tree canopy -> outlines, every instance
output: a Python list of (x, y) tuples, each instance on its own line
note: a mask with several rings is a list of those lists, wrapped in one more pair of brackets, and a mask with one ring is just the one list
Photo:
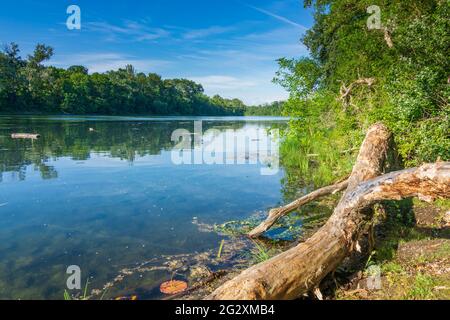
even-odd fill
[[(301, 40), (310, 51), (310, 56), (297, 59), (284, 58), (279, 60), (280, 69), (274, 80), (288, 90), (291, 96), (284, 106), (284, 113), (302, 120), (292, 121), (290, 133), (310, 153), (321, 153), (312, 146), (310, 136), (324, 137), (322, 145), (331, 140), (330, 149), (348, 150), (360, 143), (365, 129), (374, 122), (382, 121), (393, 131), (400, 154), (407, 164), (415, 165), (425, 161), (446, 160), (450, 159), (450, 141), (449, 136), (450, 60), (448, 56), (450, 49), (450, 1), (444, 0), (406, 1), (400, 0), (306, 0), (303, 5), (314, 9), (314, 24)], [(369, 23), (378, 9), (380, 21), (377, 27), (369, 27)]]
[(137, 72), (132, 65), (128, 65), (116, 71), (89, 74), (88, 68), (81, 66), (72, 66), (66, 69), (43, 65), (53, 56), (53, 48), (39, 43), (33, 53), (24, 60), (20, 55), (18, 44), (10, 43), (0, 54), (0, 112), (21, 113), (25, 112), (67, 114), (91, 114), (114, 115), (139, 114), (158, 115), (244, 115), (245, 104), (240, 99), (228, 99), (217, 96), (211, 98), (205, 95), (203, 87), (199, 84), (186, 79), (162, 79), (159, 75), (152, 73), (146, 74)]

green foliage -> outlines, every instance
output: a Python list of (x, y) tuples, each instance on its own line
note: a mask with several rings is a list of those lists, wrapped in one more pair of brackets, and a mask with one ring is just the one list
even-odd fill
[(245, 115), (248, 116), (281, 116), (283, 112), (283, 106), (284, 102), (278, 101), (276, 101), (269, 104), (265, 104), (257, 106), (247, 106), (245, 109)]
[(72, 298), (71, 296), (65, 288), (64, 293), (64, 299), (65, 301), (69, 301), (73, 299)]
[(184, 79), (168, 79), (164, 80), (158, 75), (152, 74), (137, 73), (133, 66), (128, 65), (121, 69), (104, 73), (89, 74), (87, 68), (80, 66), (71, 66), (67, 70), (53, 67), (47, 67), (42, 64), (53, 56), (53, 48), (38, 43), (33, 54), (24, 59), (19, 56), (20, 51), (18, 46), (13, 43), (0, 52), (0, 112), (15, 113), (29, 112), (38, 113), (92, 114), (115, 115), (137, 114), (160, 115), (243, 115), (246, 106), (238, 99), (226, 99), (219, 96), (209, 97), (204, 94), (202, 86), (192, 81)]
[(294, 94), (299, 97), (307, 97), (313, 90), (319, 86), (321, 77), (322, 77), (320, 65), (314, 60), (309, 58), (291, 59), (282, 58), (278, 60), (280, 69), (276, 74), (275, 83), (279, 83), (281, 85), (292, 94)]
[[(450, 108), (449, 104), (450, 92), (449, 78), (450, 62), (448, 57), (450, 38), (450, 2), (443, 0), (435, 0), (415, 2), (397, 0), (393, 1), (381, 0), (319, 0), (305, 2), (305, 6), (313, 6), (315, 14), (315, 23), (303, 38), (303, 42), (310, 50), (311, 58), (279, 59), (280, 70), (274, 80), (289, 91), (291, 97), (284, 105), (284, 114), (298, 118), (291, 123), (283, 151), (286, 164), (294, 164), (294, 157), (304, 176), (311, 168), (311, 161), (322, 172), (313, 182), (320, 185), (341, 176), (346, 169), (349, 173), (354, 156), (342, 152), (358, 147), (367, 128), (375, 122), (382, 121), (393, 131), (399, 152), (407, 166), (413, 166), (425, 162), (432, 162), (440, 158), (447, 161), (450, 157)], [(367, 29), (368, 16), (367, 8), (372, 5), (379, 5), (381, 12), (381, 29)], [(356, 83), (360, 78), (375, 79), (372, 85)], [(315, 154), (315, 163), (306, 157), (307, 154)], [(351, 87), (346, 97), (341, 96)], [(325, 165), (333, 168), (327, 172)]]
[(427, 275), (418, 274), (415, 279), (413, 287), (410, 290), (407, 295), (408, 300), (409, 299), (414, 299), (418, 300), (433, 299), (434, 295), (433, 293), (433, 289), (435, 285), (435, 281), (434, 280), (431, 276)]
[(254, 247), (250, 250), (250, 254), (252, 258), (252, 262), (253, 264), (257, 264), (268, 260), (277, 254), (278, 252), (277, 250), (271, 247), (268, 247), (265, 245), (256, 241), (253, 241)]
[(382, 271), (383, 273), (400, 274), (404, 274), (405, 272), (405, 271), (401, 264), (400, 264), (396, 262), (392, 261), (382, 265)]
[(217, 259), (220, 259), (221, 257), (222, 252), (225, 241), (226, 240), (221, 239), (223, 240), (221, 241), (217, 255)]

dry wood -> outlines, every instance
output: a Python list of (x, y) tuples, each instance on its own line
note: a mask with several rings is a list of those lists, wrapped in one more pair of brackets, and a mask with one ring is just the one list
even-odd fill
[(316, 190), (298, 199), (283, 207), (277, 208), (270, 210), (269, 214), (266, 220), (249, 232), (248, 236), (252, 238), (256, 238), (269, 229), (282, 217), (296, 210), (300, 207), (321, 197), (336, 193), (346, 189), (348, 185), (348, 180), (345, 181), (329, 186)]
[(425, 165), (421, 167), (394, 172), (383, 176), (379, 176), (385, 164), (391, 139), (391, 135), (383, 125), (377, 124), (370, 128), (362, 145), (355, 165), (347, 183), (347, 189), (327, 223), (305, 242), (262, 263), (248, 269), (235, 278), (227, 282), (214, 291), (207, 299), (251, 300), (256, 299), (293, 299), (316, 289), (325, 276), (336, 269), (348, 255), (359, 247), (358, 241), (367, 224), (372, 218), (372, 204), (382, 200), (398, 200), (403, 198), (416, 196), (423, 200), (430, 201), (436, 198), (450, 198), (450, 163), (438, 163)]
[(41, 136), (38, 134), (20, 133), (13, 133), (12, 135), (11, 133), (11, 138), (16, 139), (37, 139)]
[(349, 85), (348, 87), (343, 83), (340, 89), (340, 93), (341, 95), (339, 98), (344, 104), (346, 107), (349, 103), (349, 99), (352, 91), (356, 86), (365, 84), (369, 87), (370, 87), (374, 84), (375, 80), (375, 78), (360, 78)]
[[(252, 267), (220, 287), (207, 298), (212, 299), (290, 299), (315, 288), (326, 275), (335, 269), (338, 265), (352, 250), (362, 228), (361, 223), (367, 216), (367, 210), (355, 212), (347, 216), (343, 211), (343, 199), (342, 199), (329, 220), (321, 229), (305, 242), (267, 261)], [(368, 131), (359, 153), (356, 163), (348, 180), (348, 186), (343, 198), (356, 187), (361, 182), (379, 176), (382, 172), (391, 140), (391, 135), (388, 129), (382, 124), (375, 124)]]
[(384, 39), (389, 48), (393, 48), (394, 47), (394, 43), (393, 43), (390, 30), (385, 27), (384, 29), (383, 27), (384, 35)]
[(337, 267), (341, 262), (353, 249), (357, 240), (355, 236), (366, 219), (364, 213), (373, 204), (382, 200), (398, 200), (410, 197), (417, 197), (425, 201), (432, 201), (437, 198), (450, 198), (450, 162), (434, 164), (427, 164), (417, 168), (403, 170), (384, 175), (361, 184), (345, 194), (329, 221), (315, 235), (305, 242), (265, 262), (248, 269), (232, 280), (220, 287), (207, 298), (212, 299), (293, 299), (315, 288), (326, 275)]

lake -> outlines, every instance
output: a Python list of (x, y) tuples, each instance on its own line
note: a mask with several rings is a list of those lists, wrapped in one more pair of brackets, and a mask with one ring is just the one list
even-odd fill
[[(89, 289), (109, 287), (104, 298), (112, 298), (121, 294), (139, 293), (143, 298), (157, 299), (162, 297), (158, 289), (161, 282), (175, 278), (187, 279), (194, 268), (215, 256), (222, 240), (229, 240), (227, 236), (214, 232), (211, 226), (261, 213), (283, 202), (282, 186), (283, 170), (277, 166), (277, 134), (268, 130), (285, 127), (287, 119), (270, 117), (125, 117), (0, 116), (0, 299), (62, 299), (68, 275), (66, 271), (68, 266), (75, 265), (81, 268), (83, 285), (89, 278)], [(41, 137), (36, 140), (11, 138), (11, 133), (38, 133)], [(225, 267), (219, 263), (209, 265), (210, 269)], [(186, 142), (193, 146), (193, 151), (188, 150)], [(232, 150), (225, 147), (230, 141)], [(198, 257), (203, 255), (203, 262)]]

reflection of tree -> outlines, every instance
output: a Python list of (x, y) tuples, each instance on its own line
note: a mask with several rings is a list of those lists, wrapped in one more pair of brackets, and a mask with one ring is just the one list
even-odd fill
[[(22, 181), (26, 176), (26, 168), (31, 165), (40, 172), (43, 179), (57, 178), (58, 174), (53, 167), (48, 165), (48, 161), (53, 158), (66, 157), (80, 161), (89, 159), (92, 153), (106, 153), (112, 157), (133, 162), (137, 156), (157, 155), (163, 150), (170, 150), (174, 144), (171, 140), (171, 133), (177, 129), (184, 129), (194, 132), (193, 121), (98, 121), (94, 122), (86, 121), (54, 121), (36, 118), (15, 118), (2, 120), (3, 125), (0, 129), (0, 182), (3, 172), (17, 172)], [(245, 122), (203, 122), (203, 132), (212, 127), (219, 126), (223, 129), (241, 129)], [(18, 140), (9, 138), (12, 132), (38, 132), (41, 138), (37, 140)]]
[(42, 179), (51, 179), (56, 178), (58, 177), (58, 173), (56, 171), (53, 166), (49, 166), (43, 163), (42, 163), (36, 168), (40, 171)]

